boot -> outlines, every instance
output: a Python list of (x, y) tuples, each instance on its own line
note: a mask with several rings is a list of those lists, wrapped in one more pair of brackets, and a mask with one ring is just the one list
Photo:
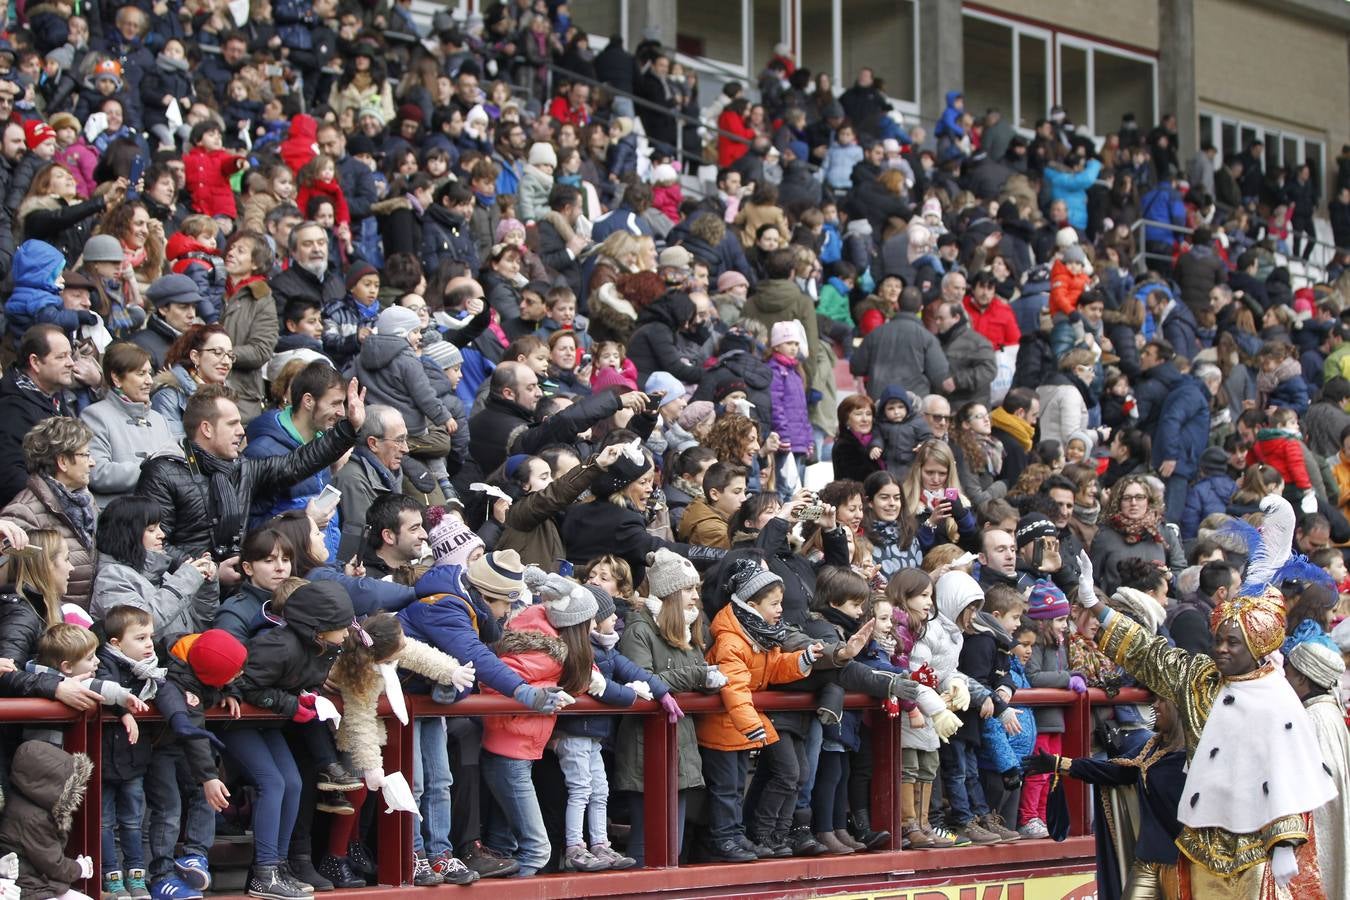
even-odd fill
[(910, 849), (929, 849), (934, 847), (933, 839), (920, 825), (920, 821), (917, 814), (915, 797), (918, 787), (916, 783), (902, 781), (901, 788), (902, 822), (902, 832), (904, 839), (908, 841)]
[(849, 829), (852, 836), (863, 845), (868, 852), (883, 849), (888, 845), (890, 838), (890, 832), (884, 831), (873, 831), (870, 824), (870, 810), (864, 809), (849, 814)]
[(256, 866), (247, 880), (246, 889), (248, 896), (265, 900), (304, 900), (308, 895), (286, 878), (279, 870), (278, 866)]
[(826, 852), (831, 855), (845, 855), (852, 854), (854, 850), (840, 841), (835, 832), (831, 831), (821, 831), (815, 833), (815, 838), (820, 844), (826, 848)]
[(916, 799), (916, 811), (921, 830), (931, 841), (931, 847), (935, 849), (944, 849), (952, 847), (967, 845), (971, 842), (967, 839), (959, 839), (945, 829), (934, 829), (929, 822), (929, 813), (933, 788), (933, 784), (929, 783), (919, 783), (919, 793)]
[(322, 876), (333, 883), (338, 888), (347, 889), (365, 887), (366, 883), (364, 879), (355, 873), (347, 857), (339, 857), (328, 855), (319, 863), (318, 870)]
[(751, 832), (744, 835), (737, 836), (740, 846), (747, 851), (755, 853), (757, 858), (762, 859), (774, 857), (774, 851), (770, 844), (770, 839), (767, 835), (756, 832)]
[(844, 708), (845, 689), (836, 681), (832, 681), (821, 688), (818, 694), (818, 700), (817, 715), (823, 725), (828, 726), (837, 725), (841, 722)]
[(793, 825), (788, 836), (788, 842), (794, 856), (808, 857), (822, 854), (827, 852), (827, 848), (815, 839), (811, 833), (810, 820), (811, 814), (809, 809), (794, 810), (793, 817)]
[(865, 850), (866, 846), (852, 837), (846, 828), (840, 828), (833, 831), (838, 840), (843, 844), (851, 849), (855, 852)]
[(768, 847), (773, 853), (773, 858), (789, 858), (794, 854), (788, 838), (789, 834), (789, 830), (785, 828), (780, 828), (771, 833), (768, 838)]
[(334, 890), (334, 884), (320, 874), (315, 867), (310, 856), (306, 854), (294, 854), (286, 861), (281, 864), (281, 868), (303, 885), (308, 885), (318, 892), (325, 892)]

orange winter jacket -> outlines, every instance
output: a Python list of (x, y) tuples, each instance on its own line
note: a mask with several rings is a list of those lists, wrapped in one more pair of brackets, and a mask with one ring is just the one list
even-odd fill
[(1087, 272), (1075, 274), (1060, 260), (1056, 259), (1051, 269), (1051, 284), (1049, 308), (1051, 315), (1060, 314), (1069, 315), (1076, 311), (1077, 304), (1091, 277)]
[[(802, 678), (801, 659), (804, 651), (785, 652), (778, 648), (766, 651), (752, 642), (736, 618), (729, 602), (714, 618), (711, 624), (713, 644), (706, 654), (707, 662), (718, 665), (729, 682), (719, 690), (726, 711), (699, 716), (696, 726), (699, 745), (721, 751), (737, 751), (766, 746), (779, 740), (776, 731), (769, 719), (754, 707), (751, 694), (772, 684), (793, 682)], [(766, 733), (766, 740), (753, 742), (745, 736), (762, 726)]]

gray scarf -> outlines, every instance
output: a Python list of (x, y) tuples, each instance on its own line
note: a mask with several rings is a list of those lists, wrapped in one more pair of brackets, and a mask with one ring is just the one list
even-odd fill
[(54, 478), (44, 475), (43, 479), (53, 492), (64, 513), (73, 525), (78, 540), (87, 549), (93, 546), (97, 522), (97, 513), (92, 495), (88, 490), (71, 491)]
[(105, 645), (105, 650), (112, 656), (125, 666), (131, 669), (135, 677), (142, 680), (144, 684), (138, 694), (139, 700), (148, 701), (155, 697), (159, 686), (166, 681), (167, 669), (158, 665), (159, 659), (153, 656), (145, 660), (134, 660), (124, 654), (119, 650), (109, 645)]

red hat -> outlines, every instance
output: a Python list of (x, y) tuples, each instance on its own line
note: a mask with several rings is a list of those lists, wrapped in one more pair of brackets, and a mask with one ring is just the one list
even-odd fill
[(202, 683), (212, 687), (223, 687), (236, 677), (243, 669), (247, 656), (247, 651), (237, 638), (223, 629), (210, 629), (200, 634), (192, 644), (187, 654), (187, 662)]
[(416, 104), (410, 103), (405, 103), (397, 109), (398, 118), (402, 120), (413, 121), (420, 124), (424, 121), (424, 113), (421, 107)]
[(28, 149), (34, 150), (44, 142), (48, 140), (56, 140), (56, 133), (52, 126), (45, 122), (38, 120), (26, 120), (23, 124)]

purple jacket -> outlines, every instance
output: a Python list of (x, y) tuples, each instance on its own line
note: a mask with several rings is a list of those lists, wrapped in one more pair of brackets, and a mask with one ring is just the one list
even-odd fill
[(796, 367), (785, 365), (775, 354), (768, 363), (773, 373), (770, 389), (773, 428), (784, 441), (788, 442), (794, 453), (805, 453), (813, 443), (813, 435), (809, 418), (804, 382)]
[(92, 198), (98, 184), (93, 175), (99, 159), (99, 153), (80, 138), (75, 143), (64, 149), (58, 150), (53, 159), (66, 165), (75, 177), (80, 197)]

